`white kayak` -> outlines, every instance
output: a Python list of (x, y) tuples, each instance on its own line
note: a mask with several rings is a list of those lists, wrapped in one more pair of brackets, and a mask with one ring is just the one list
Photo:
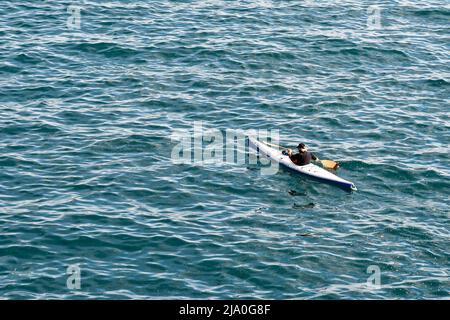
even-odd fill
[(251, 148), (260, 154), (296, 172), (319, 181), (338, 186), (342, 188), (357, 191), (356, 186), (351, 182), (341, 178), (330, 172), (316, 165), (311, 163), (307, 165), (299, 166), (293, 163), (288, 155), (283, 155), (282, 152), (267, 145), (253, 138), (249, 137), (249, 147)]

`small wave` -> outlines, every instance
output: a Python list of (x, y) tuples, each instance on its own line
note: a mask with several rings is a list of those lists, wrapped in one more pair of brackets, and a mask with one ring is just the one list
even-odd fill
[(86, 53), (91, 53), (103, 55), (109, 58), (126, 58), (134, 56), (140, 53), (140, 51), (129, 47), (124, 47), (116, 43), (102, 42), (95, 43), (82, 43), (71, 46), (70, 48)]

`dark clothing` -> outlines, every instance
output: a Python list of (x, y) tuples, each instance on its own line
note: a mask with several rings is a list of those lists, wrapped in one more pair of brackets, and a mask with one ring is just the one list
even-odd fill
[(304, 152), (295, 154), (290, 157), (291, 161), (295, 164), (301, 166), (309, 164), (311, 161), (312, 160), (317, 160), (317, 158), (315, 155), (308, 151)]

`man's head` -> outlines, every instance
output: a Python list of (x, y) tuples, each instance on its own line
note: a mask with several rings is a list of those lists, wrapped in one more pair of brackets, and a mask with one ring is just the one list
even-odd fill
[(304, 143), (300, 143), (297, 147), (297, 150), (298, 148), (299, 152), (303, 152), (302, 153), (307, 151), (308, 150), (305, 144)]

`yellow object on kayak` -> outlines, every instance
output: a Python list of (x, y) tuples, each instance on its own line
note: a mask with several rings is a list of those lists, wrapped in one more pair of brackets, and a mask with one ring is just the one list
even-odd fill
[(337, 162), (330, 160), (320, 160), (320, 161), (324, 167), (324, 168), (331, 169), (336, 169), (340, 166), (339, 165)]

